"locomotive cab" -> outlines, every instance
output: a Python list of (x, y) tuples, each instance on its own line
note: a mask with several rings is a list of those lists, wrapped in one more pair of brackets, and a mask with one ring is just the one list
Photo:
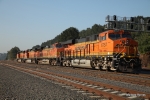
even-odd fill
[(137, 50), (138, 43), (134, 40), (132, 38), (130, 33), (126, 31), (119, 31), (115, 32), (114, 30), (114, 32), (110, 31), (109, 33), (108, 31), (108, 41), (111, 41), (112, 45), (111, 43), (112, 47), (108, 49), (112, 51), (109, 51), (112, 53), (110, 54), (114, 54), (112, 55), (116, 54), (128, 57), (133, 57), (137, 56), (138, 53)]
[(106, 55), (113, 56), (111, 55), (117, 54), (125, 56), (131, 56), (129, 57), (137, 56), (138, 53), (137, 50), (138, 43), (134, 40), (131, 38), (131, 34), (128, 32), (121, 31), (115, 32), (114, 30), (111, 30), (104, 32), (100, 34), (99, 35), (99, 45), (101, 54)]
[(103, 58), (100, 65), (100, 68), (106, 70), (108, 69), (113, 70), (118, 70), (123, 72), (125, 71), (129, 72), (133, 72), (133, 69), (137, 71), (138, 70), (140, 70), (141, 64), (138, 54), (138, 49), (137, 51), (138, 43), (136, 41), (131, 38), (131, 36), (130, 32), (122, 30), (114, 31), (116, 30), (109, 30), (99, 34), (99, 51), (101, 55), (102, 59)]
[(106, 31), (104, 32), (99, 34), (99, 49), (100, 55), (105, 56), (109, 55), (107, 56), (109, 56), (113, 54), (113, 42), (109, 37), (109, 33), (112, 31)]

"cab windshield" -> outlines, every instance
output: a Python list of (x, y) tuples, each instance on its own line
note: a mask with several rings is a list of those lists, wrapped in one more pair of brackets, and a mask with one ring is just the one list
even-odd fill
[(128, 33), (124, 33), (123, 35), (122, 33), (122, 38), (131, 38), (131, 35)]
[(110, 39), (115, 40), (122, 38), (131, 38), (131, 35), (128, 33), (119, 34), (115, 33), (110, 33), (109, 36)]
[(121, 34), (117, 34), (111, 33), (110, 35), (109, 33), (109, 38), (113, 40), (117, 40), (117, 39), (121, 38)]

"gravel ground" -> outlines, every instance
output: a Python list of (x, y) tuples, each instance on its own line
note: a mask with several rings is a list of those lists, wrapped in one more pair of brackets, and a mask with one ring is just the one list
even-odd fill
[[(62, 74), (60, 73), (65, 74), (69, 76), (72, 76), (85, 79), (95, 81), (104, 83), (109, 84), (110, 84), (118, 86), (127, 88), (131, 89), (136, 90), (147, 93), (150, 93), (150, 87), (146, 86), (143, 86), (129, 83), (117, 81), (105, 79), (104, 78), (100, 78), (89, 76), (82, 75), (77, 73), (78, 74), (74, 73), (69, 73), (60, 69), (61, 70), (54, 71), (56, 70), (49, 70), (51, 69), (47, 70), (47, 69), (45, 70), (52, 72), (50, 71), (60, 74)], [(29, 65), (31, 65), (30, 63)]]
[(22, 72), (20, 72), (16, 70), (0, 65), (0, 100), (94, 100), (86, 96), (85, 96), (76, 92), (77, 91), (72, 91), (68, 89), (62, 87), (58, 85), (44, 79), (38, 77), (32, 76)]
[[(86, 76), (79, 74), (72, 73), (68, 73), (63, 71), (52, 71), (59, 74), (62, 74), (60, 73), (70, 76), (72, 76), (85, 79), (95, 81), (104, 83), (118, 86), (127, 88), (131, 89), (136, 90), (147, 93), (150, 93), (150, 87), (146, 86), (145, 86), (134, 84), (123, 82), (118, 81), (110, 80), (107, 79), (94, 77), (90, 76)], [(49, 71), (51, 71), (50, 69)]]

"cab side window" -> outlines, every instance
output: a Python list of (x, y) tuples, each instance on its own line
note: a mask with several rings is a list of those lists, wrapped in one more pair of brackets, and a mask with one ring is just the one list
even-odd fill
[(106, 33), (104, 36), (100, 36), (100, 41), (106, 40)]

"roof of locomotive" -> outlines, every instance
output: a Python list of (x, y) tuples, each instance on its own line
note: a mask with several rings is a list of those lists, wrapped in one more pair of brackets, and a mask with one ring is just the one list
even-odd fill
[(94, 35), (87, 36), (83, 38), (78, 38), (80, 39), (76, 38), (78, 39), (71, 39), (63, 42), (59, 42), (63, 45), (65, 45), (79, 43), (88, 41), (92, 41), (97, 40), (98, 36), (98, 34), (92, 34)]
[(115, 30), (111, 29), (113, 30), (107, 30), (101, 33), (101, 34), (110, 33), (121, 33), (128, 32), (132, 32), (128, 30)]
[(76, 43), (84, 42), (97, 40), (98, 36), (98, 34), (92, 34), (94, 35), (87, 36), (84, 38), (77, 39), (77, 42)]
[(71, 39), (63, 42), (59, 42), (63, 45), (70, 44), (75, 44), (76, 40), (77, 39)]

